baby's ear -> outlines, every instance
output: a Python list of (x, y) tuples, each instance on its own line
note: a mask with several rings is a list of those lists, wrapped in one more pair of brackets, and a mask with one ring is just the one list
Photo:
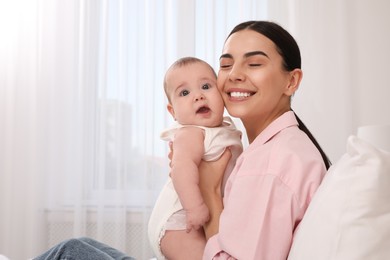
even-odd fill
[(290, 72), (290, 79), (289, 84), (286, 89), (285, 94), (289, 96), (292, 96), (298, 89), (303, 76), (302, 70), (300, 69), (294, 69), (294, 70)]
[(170, 104), (168, 104), (167, 107), (168, 112), (172, 115), (172, 116), (176, 121), (174, 109), (172, 105)]

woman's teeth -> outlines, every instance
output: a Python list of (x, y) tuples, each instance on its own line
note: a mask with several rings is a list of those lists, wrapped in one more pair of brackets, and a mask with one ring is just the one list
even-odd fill
[(251, 94), (247, 92), (231, 92), (230, 95), (232, 97), (247, 97), (251, 96)]

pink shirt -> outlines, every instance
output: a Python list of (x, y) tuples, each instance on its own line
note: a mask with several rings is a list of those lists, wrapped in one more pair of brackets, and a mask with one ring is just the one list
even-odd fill
[(295, 229), (300, 222), (314, 194), (321, 182), (326, 170), (323, 160), (318, 150), (305, 133), (299, 129), (294, 113), (290, 110), (275, 120), (247, 147), (238, 159), (235, 167), (225, 186), (224, 209), (220, 217), (219, 233), (209, 239), (206, 246), (203, 259), (276, 260), (287, 260)]

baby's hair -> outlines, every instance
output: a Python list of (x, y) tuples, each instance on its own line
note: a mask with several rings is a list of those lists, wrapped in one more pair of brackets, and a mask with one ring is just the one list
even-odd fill
[[(211, 65), (203, 60), (195, 57), (187, 56), (189, 57), (184, 57), (177, 60), (168, 68), (167, 72), (173, 69), (182, 67), (193, 64), (198, 63), (202, 63), (206, 65), (210, 68), (216, 78), (217, 76), (217, 75), (215, 71)], [(168, 102), (171, 103), (169, 95), (167, 91), (167, 86), (166, 77), (165, 75), (163, 84), (165, 93), (168, 99)]]

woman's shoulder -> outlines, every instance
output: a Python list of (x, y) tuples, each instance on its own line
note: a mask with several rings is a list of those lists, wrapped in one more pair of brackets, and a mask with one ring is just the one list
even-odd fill
[[(318, 149), (306, 134), (297, 127), (295, 128), (292, 127), (286, 130), (277, 139), (270, 155), (270, 164), (274, 171), (284, 183), (288, 185), (296, 193), (309, 193), (311, 197), (314, 188), (314, 190), (319, 186), (326, 172), (326, 168), (321, 155)], [(309, 194), (307, 194), (302, 197), (305, 197)]]
[(292, 195), (296, 197), (301, 207), (305, 207), (308, 198), (310, 198), (321, 182), (326, 170), (321, 155), (318, 150), (306, 134), (296, 126), (292, 126), (284, 129), (275, 135), (264, 144), (258, 143), (251, 147), (250, 151), (244, 151), (243, 157), (239, 161), (240, 176), (251, 175), (264, 176), (262, 175), (272, 176), (290, 190)]
[(303, 170), (313, 164), (323, 167), (323, 161), (320, 153), (314, 144), (307, 135), (296, 126), (292, 126), (284, 129), (276, 134), (270, 139), (264, 143), (260, 142), (254, 142), (244, 151), (242, 159), (249, 165), (250, 164), (261, 169), (258, 174), (264, 174), (281, 175), (289, 172), (294, 171), (298, 168), (302, 169), (301, 174), (305, 174), (306, 170)]
[(305, 157), (308, 155), (312, 155), (316, 157), (322, 158), (317, 148), (307, 135), (306, 133), (301, 130), (296, 126), (292, 126), (284, 129), (274, 137), (274, 149), (279, 153), (286, 153), (287, 156), (291, 153)]

